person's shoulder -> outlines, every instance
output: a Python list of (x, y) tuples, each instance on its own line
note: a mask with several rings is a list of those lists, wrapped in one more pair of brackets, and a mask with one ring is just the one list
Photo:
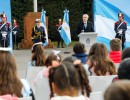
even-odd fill
[(83, 24), (83, 21), (81, 21), (77, 24)]
[(19, 25), (16, 25), (17, 28), (19, 28)]
[(92, 24), (92, 22), (90, 21), (86, 22)]
[(10, 27), (10, 23), (9, 22), (5, 23)]
[(88, 21), (88, 23), (87, 21), (88, 25), (93, 25), (92, 22)]
[(122, 23), (127, 24), (125, 21)]
[(41, 26), (40, 25), (41, 29), (45, 29), (43, 28), (45, 27)]
[(119, 23), (119, 21), (118, 21), (114, 23), (115, 25)]

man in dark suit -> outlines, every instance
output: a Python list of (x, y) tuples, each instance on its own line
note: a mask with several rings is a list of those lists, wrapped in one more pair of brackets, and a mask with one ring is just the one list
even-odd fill
[(94, 32), (94, 29), (92, 23), (88, 21), (89, 16), (87, 14), (83, 14), (83, 21), (78, 24), (76, 32), (78, 33), (76, 34), (80, 34), (82, 32)]

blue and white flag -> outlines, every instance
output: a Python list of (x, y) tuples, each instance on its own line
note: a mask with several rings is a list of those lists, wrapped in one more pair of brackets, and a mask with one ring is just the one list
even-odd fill
[(118, 21), (118, 14), (120, 11), (123, 12), (124, 16), (124, 21), (127, 22), (126, 40), (125, 47), (130, 47), (130, 10), (129, 12), (130, 7), (129, 2), (130, 4), (130, 0), (94, 0), (94, 18), (95, 30), (98, 34), (97, 41), (98, 42), (104, 43), (107, 47), (108, 50), (110, 50), (110, 46), (109, 43), (111, 39), (115, 38), (116, 32), (115, 34), (114, 27), (114, 23)]
[(44, 44), (42, 45), (45, 46), (48, 44), (48, 35), (46, 25), (46, 11), (45, 13), (44, 9), (42, 9), (41, 16), (41, 26), (43, 26), (45, 30), (45, 34), (46, 36), (45, 37), (46, 39)]
[(71, 41), (71, 37), (69, 23), (69, 11), (66, 9), (64, 12), (64, 16), (62, 26), (61, 33), (60, 34), (62, 38), (67, 46), (69, 45)]

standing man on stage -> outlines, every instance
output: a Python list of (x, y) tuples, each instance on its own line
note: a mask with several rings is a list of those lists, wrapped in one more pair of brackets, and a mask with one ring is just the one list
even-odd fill
[(5, 14), (6, 13), (4, 13), (0, 15), (2, 21), (0, 23), (0, 47), (9, 47), (10, 41), (10, 23), (7, 22), (7, 18)]
[(13, 37), (13, 47), (17, 47), (15, 48), (18, 49), (19, 37), (20, 29), (18, 25), (16, 20), (14, 18), (13, 23), (12, 31)]
[(57, 48), (60, 48), (60, 43), (61, 45), (61, 47), (64, 48), (63, 44), (63, 40), (60, 34), (61, 33), (62, 25), (62, 19), (58, 19), (58, 24), (56, 26), (56, 33), (58, 34), (57, 37)]
[(35, 24), (37, 24), (33, 27), (32, 32), (32, 42), (35, 43), (41, 42), (45, 43), (45, 30), (43, 26), (41, 26), (41, 20), (40, 19), (36, 19)]
[(127, 28), (127, 24), (124, 20), (124, 16), (122, 12), (120, 12), (119, 11), (118, 16), (119, 21), (116, 22), (114, 26), (114, 31), (115, 29), (116, 34), (115, 38), (119, 38), (122, 42), (122, 51), (124, 49), (124, 45), (125, 41), (126, 40), (125, 35)]
[(77, 34), (80, 34), (82, 32), (94, 32), (94, 29), (92, 23), (88, 21), (89, 17), (87, 14), (83, 14), (82, 18), (82, 22), (79, 23), (77, 27), (77, 31), (76, 29)]

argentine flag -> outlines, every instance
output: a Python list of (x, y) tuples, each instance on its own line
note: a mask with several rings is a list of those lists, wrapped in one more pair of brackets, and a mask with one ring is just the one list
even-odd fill
[(62, 38), (67, 46), (69, 45), (71, 41), (71, 37), (69, 23), (69, 11), (66, 9), (64, 12), (64, 16), (62, 26), (61, 33), (60, 34)]
[(114, 23), (118, 21), (118, 14), (120, 11), (123, 12), (124, 16), (124, 21), (127, 22), (126, 40), (125, 47), (130, 47), (130, 10), (129, 12), (130, 7), (129, 2), (130, 4), (130, 0), (94, 0), (94, 18), (95, 30), (98, 34), (97, 41), (98, 42), (104, 43), (107, 47), (108, 50), (110, 50), (110, 46), (109, 44), (111, 39), (115, 38), (116, 32), (115, 34), (114, 27)]
[(46, 36), (45, 37), (46, 39), (44, 44), (42, 45), (45, 46), (48, 44), (48, 37), (46, 25), (46, 17), (45, 13), (47, 13), (43, 10), (45, 9), (42, 9), (41, 16), (41, 26), (43, 26), (45, 30), (45, 34)]

